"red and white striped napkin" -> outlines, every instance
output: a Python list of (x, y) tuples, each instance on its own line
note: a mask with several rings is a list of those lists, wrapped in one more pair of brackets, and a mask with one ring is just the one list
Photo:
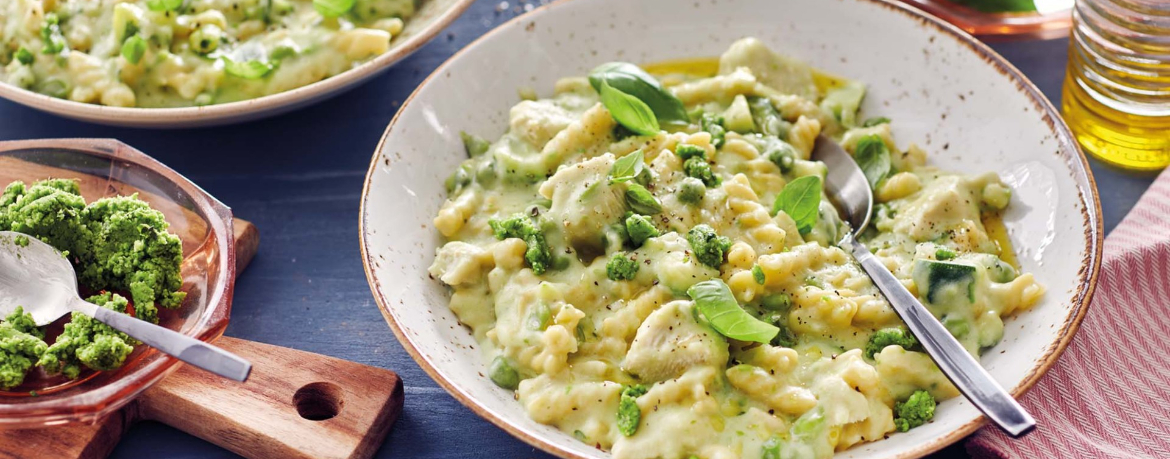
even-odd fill
[(1037, 430), (1020, 439), (1012, 439), (992, 425), (979, 430), (966, 444), (968, 452), (977, 458), (1029, 459), (1034, 458), (1170, 458), (1170, 170), (1164, 171), (1131, 211), (1106, 239), (1099, 281), (1090, 308), (1071, 344), (1047, 374), (1020, 401), (1038, 420)]

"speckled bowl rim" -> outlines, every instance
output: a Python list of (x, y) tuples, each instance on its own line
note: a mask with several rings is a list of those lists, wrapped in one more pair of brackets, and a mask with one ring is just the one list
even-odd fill
[[(1059, 112), (1035, 85), (1014, 66), (989, 47), (961, 29), (920, 9), (890, 0), (855, 0), (876, 4), (897, 13), (905, 15), (956, 39), (1001, 73), (1014, 81), (1018, 89), (1029, 98), (1055, 136), (1078, 189), (1086, 241), (1078, 273), (1079, 283), (1076, 291), (1071, 296), (1072, 306), (1064, 320), (1058, 338), (1047, 347), (1037, 362), (1017, 385), (1010, 389), (1011, 394), (1018, 399), (1031, 389), (1054, 364), (1070, 343), (1086, 314), (1096, 286), (1100, 268), (1104, 238), (1100, 201), (1094, 177), (1083, 152)], [(515, 437), (546, 452), (565, 459), (589, 459), (559, 447), (512, 424), (479, 404), (439, 374), (433, 362), (419, 351), (389, 310), (386, 297), (381, 293), (381, 282), (375, 274), (367, 240), (367, 206), (370, 196), (371, 181), (387, 138), (405, 109), (431, 80), (446, 72), (449, 66), (475, 45), (507, 28), (514, 27), (541, 12), (576, 0), (558, 0), (501, 24), (455, 53), (426, 78), (404, 102), (386, 129), (373, 154), (363, 187), (359, 217), (359, 238), (363, 267), (377, 306), (404, 348), (426, 373), (464, 406)], [(973, 433), (987, 423), (986, 416), (981, 416), (946, 434), (889, 459), (915, 459), (937, 451)]]
[(74, 119), (109, 125), (155, 128), (212, 126), (248, 121), (280, 113), (280, 109), (294, 109), (301, 105), (319, 101), (330, 94), (360, 83), (408, 56), (431, 40), (464, 12), (475, 0), (454, 0), (453, 4), (429, 24), (400, 43), (394, 43), (388, 51), (357, 67), (319, 81), (283, 92), (246, 100), (198, 107), (162, 108), (113, 107), (60, 99), (0, 82), (0, 97), (38, 110)]

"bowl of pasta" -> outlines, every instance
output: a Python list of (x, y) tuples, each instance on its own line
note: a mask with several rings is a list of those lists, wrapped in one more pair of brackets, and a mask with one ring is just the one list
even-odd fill
[(366, 272), (378, 306), (404, 347), (437, 382), (473, 411), (533, 446), (563, 458), (917, 458), (954, 442), (985, 424), (981, 415), (945, 378), (866, 275), (837, 243), (850, 230), (822, 189), (827, 166), (809, 157), (818, 136), (841, 143), (863, 169), (876, 198), (872, 225), (859, 237), (999, 383), (1018, 397), (1036, 383), (1069, 343), (1087, 309), (1098, 271), (1102, 235), (1097, 194), (1086, 161), (1053, 106), (1017, 69), (966, 33), (910, 6), (879, 0), (730, 0), (680, 5), (670, 1), (564, 0), (518, 18), (481, 38), (443, 64), (403, 105), (374, 153), (363, 192), (360, 237)]
[(100, 124), (154, 128), (209, 126), (241, 122), (279, 114), (328, 98), (374, 76), (415, 51), (458, 17), (473, 0), (240, 0), (229, 2), (214, 0), (107, 0), (82, 2), (17, 0), (0, 5), (3, 50), (0, 54), (0, 97), (46, 112)]

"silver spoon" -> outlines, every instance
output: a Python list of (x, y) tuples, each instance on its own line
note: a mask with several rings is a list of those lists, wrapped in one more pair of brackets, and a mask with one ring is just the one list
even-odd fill
[[(31, 314), (38, 327), (49, 324), (71, 311), (80, 312), (182, 361), (224, 377), (238, 381), (246, 381), (251, 371), (251, 363), (238, 356), (206, 343), (171, 330), (130, 316), (83, 301), (79, 297), (75, 271), (70, 262), (55, 248), (37, 239), (14, 232), (2, 231), (0, 235), (0, 314), (7, 316), (20, 305)], [(28, 244), (22, 247), (15, 242), (18, 237), (27, 238)]]
[(1007, 433), (1018, 438), (1035, 427), (1035, 420), (984, 369), (947, 330), (862, 243), (855, 239), (868, 225), (873, 207), (872, 191), (864, 174), (851, 156), (835, 142), (822, 136), (817, 139), (812, 158), (826, 164), (828, 171), (825, 183), (827, 193), (853, 229), (839, 242), (840, 246), (852, 254), (946, 376), (981, 411)]

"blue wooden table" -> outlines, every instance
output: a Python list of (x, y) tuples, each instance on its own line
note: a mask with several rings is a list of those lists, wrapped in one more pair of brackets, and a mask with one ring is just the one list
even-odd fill
[[(377, 457), (428, 458), (551, 458), (514, 438), (464, 408), (431, 380), (402, 349), (376, 308), (364, 275), (358, 249), (358, 202), (369, 159), (388, 122), (415, 86), (453, 53), (493, 27), (522, 12), (514, 0), (505, 7), (497, 0), (480, 0), (432, 42), (378, 78), (337, 98), (281, 117), (230, 127), (191, 130), (157, 131), (110, 128), (62, 119), (0, 100), (0, 140), (72, 137), (107, 137), (121, 139), (168, 164), (232, 207), (236, 215), (254, 222), (262, 235), (259, 254), (237, 283), (231, 322), (226, 333), (231, 336), (310, 351), (394, 370), (405, 380), (406, 408)], [(163, 425), (145, 422), (133, 428), (113, 453), (115, 458), (206, 458), (235, 457), (232, 453)], [(1067, 40), (1041, 42), (1003, 43), (992, 45), (1028, 75), (1052, 101), (1059, 103)], [(1127, 213), (1153, 178), (1111, 170), (1094, 161), (1092, 167), (1100, 189), (1106, 230), (1110, 229)], [(966, 457), (960, 445), (944, 450), (938, 457)]]

